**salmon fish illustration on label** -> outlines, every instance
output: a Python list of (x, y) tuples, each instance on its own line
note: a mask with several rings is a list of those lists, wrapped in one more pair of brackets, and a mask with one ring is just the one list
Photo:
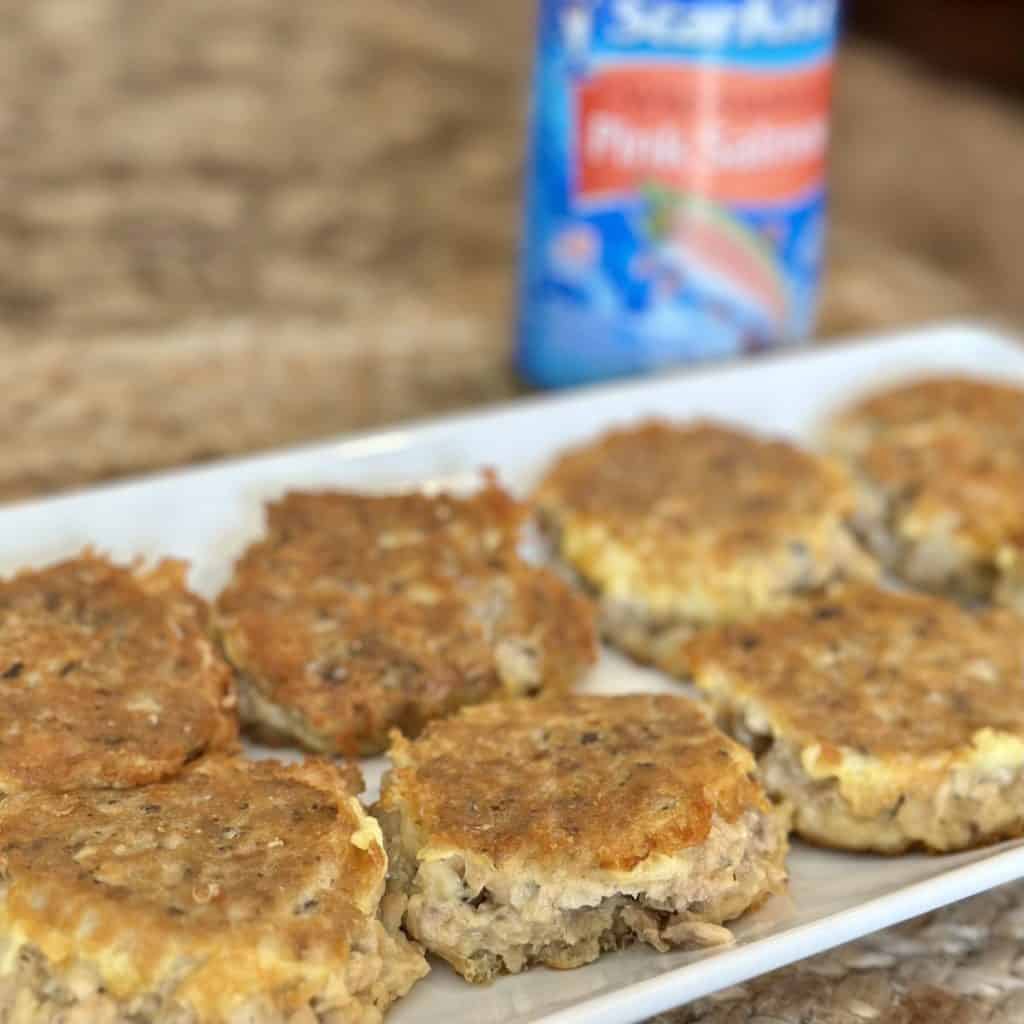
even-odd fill
[(699, 360), (756, 351), (805, 339), (813, 326), (824, 240), (826, 159), (832, 71), (839, 12), (837, 0), (541, 0), (520, 288), (518, 359), (523, 375), (540, 386), (561, 386)]

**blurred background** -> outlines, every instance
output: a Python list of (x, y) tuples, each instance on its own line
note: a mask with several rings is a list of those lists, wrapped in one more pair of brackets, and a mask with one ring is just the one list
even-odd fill
[[(533, 5), (499, 0), (82, 0), (0, 0), (0, 489), (0, 500), (60, 489), (97, 479), (298, 440), (507, 397), (520, 389), (508, 362)], [(839, 69), (834, 128), (830, 259), (819, 331), (822, 338), (980, 312), (1014, 325), (1024, 322), (1024, 262), (1018, 253), (1024, 216), (1024, 6), (1015, 0), (853, 0)]]

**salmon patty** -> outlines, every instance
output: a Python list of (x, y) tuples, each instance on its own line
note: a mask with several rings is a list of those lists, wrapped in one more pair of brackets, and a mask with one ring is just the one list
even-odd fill
[(536, 491), (536, 501), (555, 541), (558, 556), (599, 599), (603, 631), (609, 640), (641, 660), (660, 665), (688, 636), (714, 623), (749, 619), (781, 607), (794, 596), (848, 576), (874, 576), (874, 564), (860, 549), (848, 525), (855, 508), (855, 493), (844, 471), (835, 464), (779, 440), (766, 439), (714, 422), (675, 423), (654, 420), (611, 432), (558, 458)]
[(344, 493), (292, 493), (269, 506), (267, 536), (246, 550), (217, 606), (220, 632), (227, 655), (238, 671), (243, 719), (264, 738), (286, 737), (313, 751), (370, 754), (383, 750), (392, 727), (414, 735), (430, 720), (466, 705), (496, 698), (567, 690), (597, 658), (590, 605), (550, 571), (525, 563), (518, 552), (524, 508), (491, 483), (472, 497), (415, 493), (385, 496)]
[(836, 417), (827, 433), (830, 447), (849, 464), (860, 484), (861, 498), (856, 523), (859, 531), (890, 572), (919, 588), (967, 602), (987, 601), (1024, 611), (1024, 388), (972, 378), (951, 376), (905, 383), (857, 402)]
[(1019, 616), (1003, 609), (976, 616), (941, 598), (856, 585), (810, 599), (776, 617), (718, 628), (697, 638), (680, 657), (713, 704), (724, 727), (755, 750), (768, 791), (794, 804), (796, 832), (815, 843), (847, 849), (897, 853), (916, 846), (943, 853), (1024, 834), (1024, 642)]
[(185, 588), (185, 564), (167, 560), (150, 569), (119, 567), (88, 551), (77, 558), (0, 581), (0, 795), (36, 788), (70, 790), (82, 787), (132, 787), (171, 776), (205, 753), (235, 746), (238, 729), (231, 673), (209, 637), (208, 607)]
[(0, 1019), (32, 1024), (290, 1024), (297, 1021), (378, 1024), (386, 1007), (427, 972), (423, 956), (401, 935), (389, 933), (376, 917), (388, 867), (379, 829), (356, 800), (357, 773), (315, 761), (294, 767), (215, 755), (175, 779), (136, 789), (19, 794), (0, 802)]
[(394, 735), (390, 754), (393, 765), (376, 808), (393, 865), (383, 914), (474, 983), (540, 963), (565, 969), (588, 963), (605, 952), (640, 940), (658, 949), (725, 944), (733, 939), (724, 924), (779, 890), (785, 883), (786, 813), (769, 802), (755, 777), (753, 756), (714, 727), (705, 709), (684, 697), (643, 695), (614, 697), (558, 697), (484, 705), (430, 725), (417, 741)]

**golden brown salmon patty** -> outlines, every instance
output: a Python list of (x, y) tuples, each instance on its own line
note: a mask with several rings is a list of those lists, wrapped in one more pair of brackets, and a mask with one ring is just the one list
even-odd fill
[(354, 795), (353, 776), (321, 761), (291, 766), (219, 756), (206, 759), (173, 780), (133, 790), (81, 790), (71, 794), (23, 793), (0, 802), (0, 1019), (26, 1024), (131, 1024), (142, 1020), (156, 1024), (287, 1024), (294, 1021), (379, 1022), (384, 1008), (427, 972), (424, 958), (403, 936), (388, 934), (376, 916), (388, 866), (378, 825), (364, 813)]
[(185, 564), (168, 560), (149, 570), (121, 568), (87, 552), (78, 558), (0, 581), (0, 794), (36, 787), (68, 790), (88, 786), (135, 786), (168, 777), (205, 752), (233, 746), (238, 738), (230, 671), (208, 637), (208, 608), (185, 588)]
[(613, 432), (559, 457), (540, 485), (535, 497), (563, 560), (600, 596), (603, 628), (609, 639), (642, 660), (662, 663), (662, 651), (675, 652), (682, 640), (704, 625), (758, 616), (781, 606), (795, 594), (826, 584), (844, 575), (874, 575), (874, 566), (858, 548), (847, 525), (855, 506), (854, 491), (840, 467), (781, 441), (764, 439), (711, 421), (680, 424), (656, 420)]
[(1024, 389), (963, 377), (942, 377), (905, 384), (867, 398), (841, 413), (830, 426), (829, 441), (833, 450), (847, 460), (862, 485), (862, 502), (856, 525), (889, 570), (918, 587), (967, 600), (991, 600), (1024, 611)]
[(767, 790), (793, 802), (796, 831), (812, 841), (841, 848), (896, 853), (918, 845), (938, 852), (973, 846), (1024, 833), (1024, 638), (1019, 617), (1003, 609), (977, 617), (940, 598), (855, 585), (810, 599), (774, 618), (722, 627), (696, 638), (682, 657), (728, 730), (756, 750)]
[(392, 866), (384, 913), (470, 981), (479, 982), (538, 963), (566, 969), (590, 962), (603, 952), (640, 940), (662, 950), (681, 945), (714, 945), (732, 940), (723, 925), (784, 886), (787, 815), (768, 802), (754, 776), (753, 756), (715, 729), (705, 708), (683, 697), (642, 695), (614, 697), (566, 697), (483, 705), (429, 726), (418, 741), (394, 735), (390, 754), (393, 764), (375, 812), (384, 830)]
[(294, 493), (268, 506), (268, 535), (245, 552), (218, 606), (224, 647), (239, 672), (242, 718), (264, 731), (292, 737), (311, 750), (370, 754), (383, 749), (392, 726), (413, 734), (427, 721), (461, 706), (501, 696), (566, 690), (597, 657), (591, 607), (550, 571), (525, 564), (517, 552), (524, 509), (493, 484), (471, 497), (415, 494), (372, 496), (348, 493)]

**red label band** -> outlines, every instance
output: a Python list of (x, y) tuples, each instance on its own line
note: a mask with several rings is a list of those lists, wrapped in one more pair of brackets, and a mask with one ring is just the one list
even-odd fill
[(600, 70), (576, 88), (576, 198), (583, 201), (606, 201), (632, 194), (640, 186), (654, 182), (684, 191), (697, 191), (714, 200), (750, 205), (780, 203), (797, 198), (820, 185), (824, 180), (832, 70), (831, 63), (821, 63), (793, 72), (762, 71), (641, 64)]

